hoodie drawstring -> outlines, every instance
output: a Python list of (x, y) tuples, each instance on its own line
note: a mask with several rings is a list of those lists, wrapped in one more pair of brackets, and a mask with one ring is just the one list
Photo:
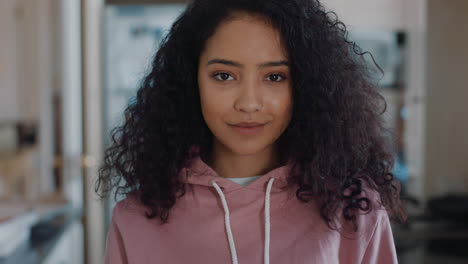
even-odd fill
[(269, 182), (268, 183), (266, 192), (265, 197), (265, 237), (264, 258), (264, 262), (265, 264), (269, 264), (269, 260), (270, 238), (270, 195), (271, 189), (274, 179), (275, 178), (270, 178)]
[[(213, 179), (212, 184), (218, 193), (221, 199), (225, 214), (225, 223), (231, 254), (232, 260), (232, 264), (238, 264), (238, 260), (234, 241), (231, 228), (230, 222), (229, 209), (224, 194), (218, 184)], [(269, 264), (269, 258), (270, 236), (270, 194), (272, 185), (275, 179), (270, 177), (267, 187), (265, 197), (265, 206), (264, 210), (265, 216), (265, 236), (264, 259), (264, 264)]]

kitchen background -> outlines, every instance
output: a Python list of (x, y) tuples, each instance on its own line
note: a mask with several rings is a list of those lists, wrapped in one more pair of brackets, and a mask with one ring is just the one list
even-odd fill
[[(93, 184), (103, 151), (109, 141), (109, 130), (121, 121), (123, 109), (136, 90), (160, 41), (174, 20), (184, 9), (187, 2), (182, 0), (0, 0), (0, 263), (101, 263), (113, 201), (100, 201), (94, 192)], [(400, 263), (423, 264), (430, 263), (468, 263), (468, 7), (467, 0), (322, 0), (326, 6), (337, 13), (339, 18), (347, 25), (352, 39), (364, 50), (371, 52), (378, 64), (385, 72), (385, 76), (376, 75), (380, 80), (380, 88), (389, 105), (386, 115), (388, 126), (394, 129), (395, 155), (398, 161), (393, 171), (403, 186), (402, 197), (410, 213), (410, 222), (406, 225), (394, 225), (394, 234)]]

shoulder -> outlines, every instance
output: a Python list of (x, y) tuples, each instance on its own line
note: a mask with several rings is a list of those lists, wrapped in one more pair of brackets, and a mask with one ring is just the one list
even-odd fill
[(343, 218), (342, 214), (339, 218), (341, 226), (340, 231), (340, 244), (341, 245), (340, 259), (347, 263), (348, 259), (353, 259), (352, 263), (361, 263), (365, 264), (376, 263), (395, 263), (396, 255), (393, 240), (393, 236), (388, 214), (386, 208), (382, 205), (379, 192), (364, 182), (363, 181), (361, 192), (355, 199), (366, 199), (370, 205), (369, 210), (357, 210), (354, 214), (357, 230), (355, 230), (353, 224)]
[[(370, 184), (364, 180), (361, 180), (361, 191), (358, 195), (351, 198), (355, 203), (353, 208), (358, 207), (362, 209), (351, 210), (349, 211), (355, 219), (356, 224), (358, 229), (358, 233), (365, 236), (371, 236), (376, 229), (378, 225), (385, 224), (389, 221), (389, 216), (386, 208), (382, 203), (380, 193), (376, 189), (372, 188)], [(353, 229), (350, 221), (346, 221), (341, 213), (345, 213), (340, 211), (340, 221), (344, 221), (344, 229)], [(350, 206), (347, 202), (344, 206)]]
[(380, 193), (376, 190), (370, 187), (367, 183), (363, 182), (362, 187), (362, 193), (358, 196), (361, 198), (366, 198), (368, 202), (369, 210), (365, 211), (360, 210), (357, 216), (357, 221), (358, 227), (365, 235), (369, 240), (377, 233), (385, 231), (391, 231), (390, 224), (389, 215), (386, 208), (382, 203)]
[(398, 263), (390, 218), (386, 208), (382, 205), (379, 192), (373, 189), (367, 188), (366, 187), (365, 192), (368, 198), (372, 203), (371, 211), (367, 214), (360, 215), (359, 228), (362, 228), (365, 235), (365, 242), (363, 245), (364, 254), (362, 263)]
[(146, 219), (146, 209), (144, 205), (140, 202), (137, 193), (130, 193), (122, 200), (116, 203), (112, 211), (112, 220), (115, 224), (120, 225), (124, 225), (130, 222), (134, 222), (137, 220)]
[(144, 211), (138, 201), (137, 197), (133, 194), (125, 196), (126, 198), (116, 203), (112, 211), (112, 216), (107, 235), (105, 255), (105, 263), (128, 263), (128, 258), (129, 250), (133, 253), (133, 249), (132, 245), (141, 237), (140, 225), (138, 222), (143, 223), (145, 216)]

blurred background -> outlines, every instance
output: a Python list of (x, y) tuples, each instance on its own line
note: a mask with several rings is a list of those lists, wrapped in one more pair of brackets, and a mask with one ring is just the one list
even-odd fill
[[(104, 149), (109, 143), (109, 130), (121, 121), (124, 108), (134, 94), (161, 40), (175, 19), (186, 7), (187, 1), (152, 0), (0, 0), (0, 263), (81, 263), (102, 263), (106, 234), (114, 201), (100, 201), (94, 192), (94, 182)], [(336, 12), (349, 29), (351, 38), (365, 51), (370, 51), (379, 65), (385, 72), (384, 76), (377, 72), (381, 91), (388, 103), (387, 124), (394, 132), (389, 135), (394, 143), (395, 165), (394, 174), (402, 183), (402, 196), (410, 215), (410, 223), (403, 225), (394, 224), (394, 235), (400, 263), (468, 263), (468, 0), (324, 0), (325, 7)]]

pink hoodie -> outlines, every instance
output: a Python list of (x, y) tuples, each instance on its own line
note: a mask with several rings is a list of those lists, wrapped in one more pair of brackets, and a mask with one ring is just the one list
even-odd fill
[[(371, 213), (358, 216), (359, 233), (339, 232), (329, 229), (320, 217), (316, 203), (301, 203), (295, 196), (294, 191), (281, 191), (280, 187), (286, 184), (288, 165), (276, 168), (263, 175), (245, 187), (220, 176), (198, 156), (188, 168), (184, 168), (180, 173), (187, 173), (186, 181), (193, 189), (188, 188), (186, 194), (178, 200), (169, 215), (169, 223), (160, 225), (156, 219), (149, 220), (144, 216), (145, 209), (132, 194), (114, 207), (106, 244), (105, 263), (118, 264), (122, 263), (139, 264), (155, 263), (160, 264), (199, 263), (207, 264), (231, 263), (252, 264), (260, 263), (287, 264), (318, 263), (323, 264), (346, 263), (352, 264), (361, 263), (398, 263), (390, 224), (386, 209), (374, 207)], [(375, 193), (367, 192), (368, 197), (376, 197)]]

